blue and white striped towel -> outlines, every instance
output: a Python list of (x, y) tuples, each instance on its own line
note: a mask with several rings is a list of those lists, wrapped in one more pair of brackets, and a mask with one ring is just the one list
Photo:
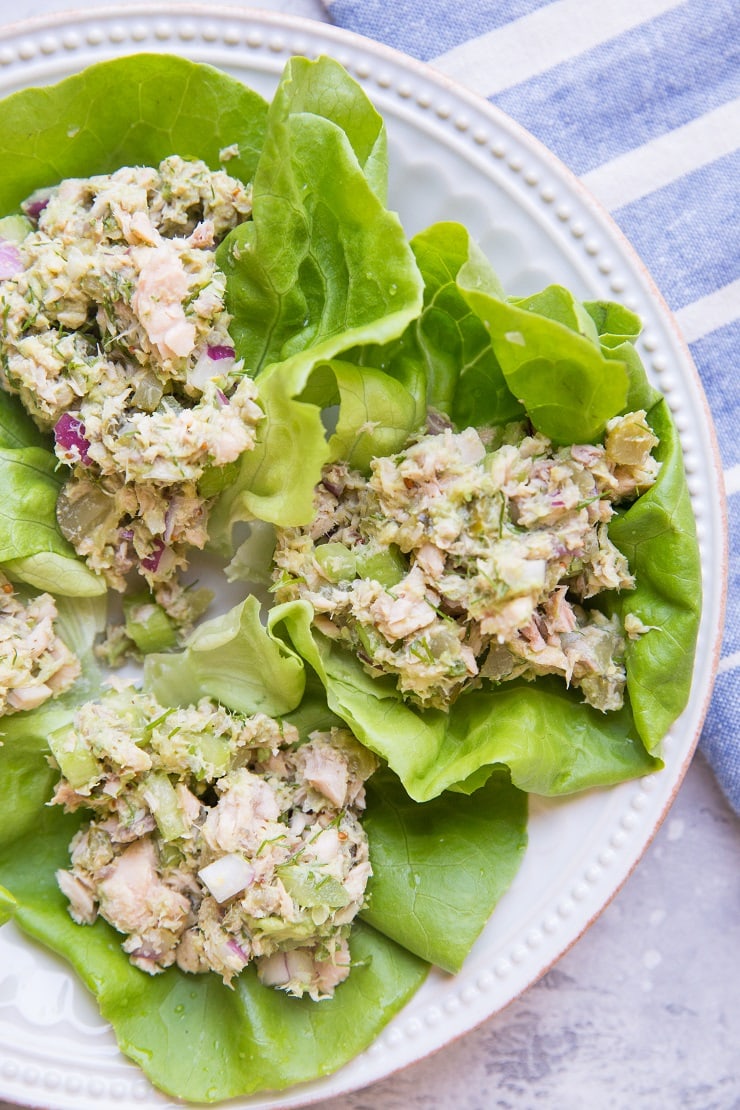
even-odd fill
[(737, 383), (740, 357), (740, 6), (736, 0), (397, 0), (324, 0), (331, 21), (397, 48), (430, 64), (495, 103), (545, 143), (574, 171), (610, 211), (645, 262), (678, 320), (700, 373), (717, 427), (729, 501), (730, 558), (727, 624), (718, 678), (701, 745), (732, 805), (740, 814), (740, 435), (740, 390)]

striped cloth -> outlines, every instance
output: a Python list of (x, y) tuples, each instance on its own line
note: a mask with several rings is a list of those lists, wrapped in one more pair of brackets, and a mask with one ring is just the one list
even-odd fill
[(650, 270), (681, 327), (703, 381), (718, 431), (729, 499), (730, 569), (726, 633), (715, 693), (700, 743), (732, 805), (740, 814), (740, 434), (740, 391), (736, 382), (740, 357), (740, 4), (733, 0), (390, 0), (324, 0), (331, 21), (385, 43), (427, 62), (493, 102), (528, 129), (560, 157), (611, 212)]

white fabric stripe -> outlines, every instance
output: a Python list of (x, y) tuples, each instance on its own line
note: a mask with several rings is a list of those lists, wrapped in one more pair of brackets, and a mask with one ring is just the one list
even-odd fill
[(740, 317), (740, 278), (727, 285), (677, 310), (674, 315), (688, 344), (695, 341)]
[(596, 6), (593, 0), (555, 0), (550, 4), (504, 26), (470, 40), (430, 60), (435, 68), (460, 81), (467, 87), (487, 97), (541, 73), (671, 9), (678, 7), (684, 0), (600, 0)]
[(720, 660), (718, 667), (718, 674), (726, 673), (740, 666), (740, 650), (733, 653)]
[(724, 471), (724, 475), (725, 491), (728, 496), (740, 492), (740, 463)]
[(583, 184), (609, 209), (619, 208), (651, 193), (684, 175), (737, 149), (740, 132), (740, 98), (737, 98), (676, 129), (597, 167), (582, 177)]

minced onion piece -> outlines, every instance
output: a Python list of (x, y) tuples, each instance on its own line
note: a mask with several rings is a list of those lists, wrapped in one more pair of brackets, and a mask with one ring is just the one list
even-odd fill
[(22, 204), (22, 210), (27, 217), (32, 220), (37, 220), (48, 204), (50, 199), (50, 194), (38, 191)]
[(234, 364), (236, 352), (234, 348), (226, 345), (214, 345), (209, 347), (200, 355), (192, 369), (188, 371), (188, 384), (202, 391), (210, 380), (215, 377), (222, 378), (228, 376)]
[(155, 573), (158, 569), (161, 558), (165, 549), (165, 545), (161, 539), (156, 539), (154, 549), (151, 553), (140, 560), (140, 566), (145, 570)]
[(56, 444), (66, 451), (78, 451), (80, 461), (87, 466), (91, 463), (88, 451), (90, 443), (86, 436), (85, 426), (81, 420), (75, 417), (70, 413), (66, 412), (61, 415), (54, 428), (54, 435)]
[(21, 255), (16, 245), (7, 240), (0, 239), (0, 280), (5, 280), (13, 277), (24, 270), (24, 266)]
[(249, 886), (254, 876), (254, 869), (242, 856), (236, 853), (228, 853), (199, 871), (198, 876), (218, 903), (223, 903)]
[(310, 983), (314, 972), (314, 963), (310, 954), (306, 950), (297, 949), (284, 952), (279, 951), (261, 960), (258, 969), (258, 977), (265, 986), (284, 987), (294, 979), (304, 983)]

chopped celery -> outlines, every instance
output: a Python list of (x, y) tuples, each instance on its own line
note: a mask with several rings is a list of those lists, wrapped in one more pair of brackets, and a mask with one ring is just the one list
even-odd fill
[(345, 545), (335, 542), (330, 542), (317, 547), (314, 554), (317, 563), (321, 571), (329, 581), (336, 584), (342, 581), (350, 581), (356, 577), (356, 562), (355, 557)]
[(126, 633), (142, 654), (164, 651), (175, 646), (177, 641), (177, 636), (174, 625), (161, 606), (154, 602), (149, 594), (140, 594), (123, 601), (123, 605)]
[(165, 841), (174, 840), (184, 835), (189, 828), (177, 798), (175, 790), (165, 772), (150, 772), (143, 778), (141, 792), (155, 819), (160, 833)]
[(266, 935), (276, 942), (286, 941), (293, 942), (315, 937), (315, 926), (312, 920), (287, 921), (283, 918), (275, 916), (255, 917), (245, 914), (244, 919), (245, 926), (253, 936)]
[(49, 734), (48, 740), (49, 746), (62, 773), (74, 790), (93, 784), (100, 778), (101, 766), (73, 726), (68, 725)]
[(191, 754), (198, 757), (198, 762), (201, 766), (193, 768), (200, 778), (202, 770), (206, 773), (202, 776), (211, 779), (225, 774), (230, 770), (232, 754), (230, 743), (223, 737), (219, 737), (207, 732), (204, 732), (193, 738), (193, 743), (189, 750)]
[(370, 554), (358, 553), (356, 559), (358, 573), (363, 577), (379, 582), (385, 588), (390, 588), (399, 583), (408, 573), (408, 567), (397, 545), (390, 545), (387, 549)]

